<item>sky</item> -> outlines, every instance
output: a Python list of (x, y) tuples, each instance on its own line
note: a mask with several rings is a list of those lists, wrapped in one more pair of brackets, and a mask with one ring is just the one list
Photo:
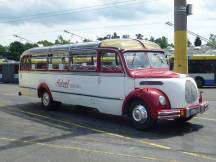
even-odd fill
[[(167, 21), (174, 22), (174, 0), (111, 0), (107, 1), (103, 0), (21, 0), (0, 0), (0, 44), (6, 46), (15, 41), (20, 41), (20, 39), (13, 36), (15, 34), (20, 36), (30, 41), (35, 42), (42, 40), (46, 40), (54, 42), (58, 35), (62, 35), (66, 39), (70, 39), (73, 41), (81, 41), (80, 37), (72, 36), (64, 32), (64, 29), (86, 38), (93, 40), (115, 32), (119, 35), (128, 34), (131, 38), (135, 38), (135, 34), (139, 33), (143, 34), (145, 38), (166, 36), (171, 44), (174, 38), (174, 29), (171, 27), (165, 24)], [(204, 37), (208, 38), (211, 33), (216, 34), (216, 0), (187, 0), (187, 3), (193, 4), (193, 15), (188, 16), (188, 30), (192, 31)], [(190, 42), (194, 42), (194, 37), (189, 35), (188, 34)], [(22, 40), (24, 44), (26, 42)]]

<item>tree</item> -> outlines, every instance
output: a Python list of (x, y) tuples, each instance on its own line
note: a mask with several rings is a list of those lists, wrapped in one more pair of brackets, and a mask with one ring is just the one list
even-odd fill
[(53, 43), (46, 40), (40, 40), (42, 41), (38, 41), (37, 44), (41, 44), (45, 47), (55, 45)]
[(111, 37), (111, 39), (119, 39), (120, 37), (120, 35), (119, 37), (115, 31)]
[(0, 45), (0, 53), (6, 52), (6, 48), (4, 46)]
[(69, 40), (64, 39), (62, 35), (59, 35), (57, 39), (55, 40), (55, 44), (70, 44), (72, 42)]
[(36, 47), (38, 47), (38, 45), (37, 44), (25, 43), (24, 46), (25, 51), (26, 50)]
[(168, 39), (164, 36), (163, 36), (160, 38), (155, 39), (155, 41), (154, 42), (158, 44), (161, 48), (167, 48), (168, 46)]
[(139, 33), (135, 35), (136, 37), (136, 39), (144, 40), (143, 39), (144, 36), (141, 34)]
[(149, 40), (150, 41), (155, 42), (155, 40), (153, 36), (151, 36)]
[(194, 40), (194, 45), (197, 46), (201, 46), (202, 45), (202, 41), (201, 41), (200, 37), (196, 37), (195, 42)]
[(19, 60), (20, 55), (25, 51), (25, 48), (23, 44), (17, 41), (14, 42), (13, 42), (9, 45), (9, 49), (10, 55), (6, 57), (9, 59), (18, 60)]
[(85, 38), (83, 41), (84, 42), (92, 42), (92, 40), (88, 39)]
[(207, 44), (209, 46), (211, 46), (216, 47), (216, 34), (210, 34), (209, 41)]
[(5, 56), (7, 51), (5, 47), (1, 45), (0, 46), (0, 59), (4, 58)]
[(124, 39), (126, 39), (130, 38), (130, 36), (126, 34), (124, 35), (122, 35), (123, 40)]

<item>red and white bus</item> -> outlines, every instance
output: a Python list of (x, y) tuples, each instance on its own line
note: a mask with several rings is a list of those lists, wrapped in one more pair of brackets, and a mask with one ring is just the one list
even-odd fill
[(202, 100), (202, 96), (199, 93), (195, 81), (191, 78), (185, 75), (176, 73), (169, 71), (169, 67), (166, 59), (164, 53), (157, 44), (148, 41), (128, 39), (117, 39), (113, 40), (105, 40), (100, 42), (75, 44), (39, 48), (35, 48), (25, 51), (21, 56), (20, 61), (19, 82), (21, 90), (19, 95), (24, 95), (33, 96), (41, 98), (42, 104), (45, 109), (53, 109), (60, 106), (60, 103), (85, 106), (97, 109), (100, 112), (115, 115), (127, 115), (134, 126), (139, 129), (146, 129), (150, 128), (160, 119), (175, 119), (179, 121), (184, 122), (190, 119), (199, 113), (202, 113), (207, 110), (208, 104)]

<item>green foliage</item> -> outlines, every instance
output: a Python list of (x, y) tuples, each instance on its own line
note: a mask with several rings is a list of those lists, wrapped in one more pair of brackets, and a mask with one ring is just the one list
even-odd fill
[(151, 36), (149, 40), (150, 41), (157, 43), (161, 48), (167, 48), (169, 46), (168, 41), (168, 39), (164, 36), (163, 36), (160, 38), (155, 39), (155, 38)]
[(7, 51), (6, 47), (5, 47), (1, 45), (0, 46), (0, 59), (2, 58), (6, 58), (5, 57)]
[(6, 52), (6, 48), (4, 46), (0, 45), (0, 56), (2, 52), (3, 53)]
[(102, 41), (108, 39), (118, 39), (121, 37), (119, 36), (118, 35), (115, 31), (113, 34), (114, 35), (108, 34), (106, 36), (102, 37), (98, 37), (97, 40)]
[(202, 41), (201, 41), (200, 37), (196, 37), (195, 42), (194, 40), (194, 45), (197, 46), (201, 46), (202, 45)]
[(123, 40), (124, 39), (126, 39), (130, 38), (130, 36), (126, 34), (124, 35), (122, 35)]
[(35, 47), (39, 47), (38, 46), (37, 44), (25, 43), (24, 46), (24, 50), (27, 50)]
[(111, 39), (119, 39), (120, 37), (120, 35), (119, 37), (115, 31), (111, 37)]
[(92, 40), (88, 39), (84, 39), (83, 42), (92, 42)]
[(10, 44), (8, 50), (9, 48), (10, 55), (6, 57), (9, 59), (18, 60), (19, 60), (20, 55), (25, 51), (25, 48), (23, 44), (17, 41), (16, 41), (14, 42), (13, 42)]
[(155, 40), (155, 44), (156, 42), (159, 46), (160, 45), (161, 48), (167, 48), (168, 46), (168, 39), (164, 36), (162, 36), (162, 37)]
[(45, 47), (51, 46), (55, 44), (46, 40), (40, 40), (42, 41), (38, 41), (37, 44), (40, 44), (44, 46)]
[(55, 44), (63, 44), (61, 45), (66, 44), (70, 44), (72, 42), (69, 40), (64, 39), (62, 35), (59, 35), (57, 39), (55, 40)]
[(141, 34), (139, 33), (135, 35), (136, 37), (136, 39), (144, 40), (143, 39), (144, 36)]

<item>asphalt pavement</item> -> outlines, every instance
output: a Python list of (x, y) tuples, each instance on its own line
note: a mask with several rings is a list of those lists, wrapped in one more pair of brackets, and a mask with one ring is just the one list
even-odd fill
[(153, 161), (171, 162), (175, 161), (188, 162), (194, 161), (198, 162), (209, 161), (216, 161), (216, 87), (208, 87), (201, 89), (204, 93), (204, 99), (209, 102), (209, 109), (206, 113), (199, 115), (184, 125), (181, 125), (172, 120), (166, 121), (160, 121), (154, 129), (150, 131), (140, 131), (135, 129), (129, 125), (127, 118), (102, 114), (99, 113), (94, 110), (78, 107), (74, 107), (70, 105), (64, 105), (57, 111), (46, 111), (41, 108), (40, 99), (21, 96), (16, 96), (19, 89), (18, 85), (8, 84), (0, 84), (0, 162), (93, 162), (136, 162)]

